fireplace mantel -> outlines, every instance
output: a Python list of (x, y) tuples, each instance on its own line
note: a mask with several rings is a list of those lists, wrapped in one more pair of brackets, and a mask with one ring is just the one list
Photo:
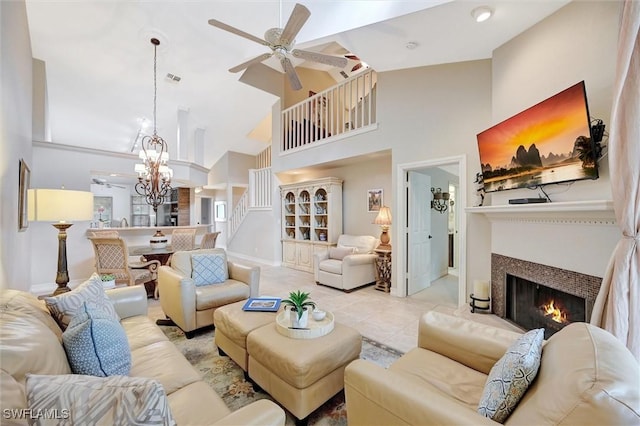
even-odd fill
[(539, 222), (594, 224), (600, 225), (607, 224), (615, 225), (615, 215), (612, 200), (590, 200), (584, 201), (558, 202), (534, 204), (522, 204), (470, 207), (464, 209), (467, 213), (484, 215), (491, 221), (514, 221)]

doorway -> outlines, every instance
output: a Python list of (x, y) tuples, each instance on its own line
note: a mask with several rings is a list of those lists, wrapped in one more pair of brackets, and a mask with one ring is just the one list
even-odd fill
[[(426, 271), (424, 267), (420, 268), (418, 264), (428, 265), (429, 273), (429, 285), (444, 283), (453, 287), (453, 292), (457, 297), (455, 303), (459, 306), (465, 303), (466, 285), (465, 237), (466, 219), (463, 213), (466, 202), (466, 156), (456, 156), (433, 160), (401, 164), (397, 165), (397, 193), (406, 195), (396, 199), (396, 210), (402, 219), (397, 230), (398, 245), (406, 250), (399, 250), (394, 261), (398, 266), (396, 282), (403, 283), (392, 290), (397, 296), (404, 297), (408, 296), (422, 285), (413, 281)], [(454, 187), (455, 200), (452, 220), (448, 211), (444, 213), (431, 208), (432, 194), (429, 187), (428, 197), (424, 197), (426, 181), (437, 190), (436, 186), (443, 192), (448, 192), (451, 183)], [(430, 250), (416, 249), (423, 242), (421, 232), (425, 230), (424, 223), (429, 216), (429, 225), (426, 245)], [(409, 182), (417, 175), (429, 176), (421, 185), (413, 185)], [(454, 233), (453, 253), (449, 253), (450, 230)], [(453, 271), (449, 266), (450, 257), (454, 263)], [(454, 223), (454, 230), (450, 228), (451, 219)], [(429, 252), (429, 257), (425, 258), (425, 252)], [(422, 206), (414, 206), (418, 202)]]

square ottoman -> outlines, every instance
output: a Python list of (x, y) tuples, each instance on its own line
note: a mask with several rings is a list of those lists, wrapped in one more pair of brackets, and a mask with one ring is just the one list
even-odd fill
[(275, 323), (277, 312), (242, 311), (246, 300), (222, 306), (214, 311), (215, 342), (221, 356), (227, 355), (242, 368), (246, 373), (248, 357), (246, 349), (246, 339), (248, 334), (255, 329), (270, 323)]
[(346, 365), (360, 356), (362, 344), (361, 334), (353, 328), (337, 323), (329, 334), (311, 339), (296, 339), (279, 334), (275, 322), (253, 330), (247, 337), (248, 367), (249, 377), (267, 392), (299, 420), (305, 420), (307, 416), (344, 388), (344, 370)]

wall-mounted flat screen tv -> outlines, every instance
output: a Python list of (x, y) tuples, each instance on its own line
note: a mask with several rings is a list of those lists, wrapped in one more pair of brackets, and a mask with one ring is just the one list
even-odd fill
[(477, 138), (485, 191), (489, 192), (521, 188), (531, 188), (548, 184), (567, 182), (585, 179), (597, 179), (598, 175), (596, 150), (591, 135), (591, 129), (584, 80), (563, 91), (478, 134)]

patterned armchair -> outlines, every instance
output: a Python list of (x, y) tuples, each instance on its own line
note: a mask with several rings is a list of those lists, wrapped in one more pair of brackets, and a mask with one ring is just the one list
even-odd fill
[(120, 284), (124, 284), (128, 286), (144, 284), (149, 296), (153, 296), (157, 285), (157, 271), (160, 265), (159, 261), (155, 260), (143, 262), (131, 262), (129, 257), (128, 250), (126, 243), (122, 238), (107, 238), (95, 237), (90, 239), (94, 248), (96, 272), (99, 274), (114, 274), (116, 278), (116, 285)]
[(195, 249), (195, 242), (196, 228), (190, 228), (188, 229), (177, 229), (173, 230), (170, 244), (173, 251), (187, 251)]
[(203, 237), (200, 246), (201, 249), (210, 249), (215, 248), (217, 238), (220, 233), (221, 232), (214, 232), (210, 233), (206, 233)]

